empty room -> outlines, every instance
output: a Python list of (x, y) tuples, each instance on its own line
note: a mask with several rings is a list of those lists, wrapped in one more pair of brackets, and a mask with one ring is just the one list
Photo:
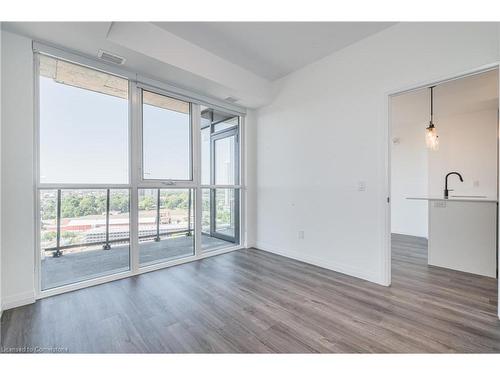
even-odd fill
[(350, 353), (363, 354), (500, 353), (498, 202), (500, 22), (485, 21), (400, 21), (250, 20), (220, 19), (190, 20), (121, 20), (110, 15), (108, 21), (73, 21), (70, 16), (56, 20), (1, 20), (1, 107), (0, 292), (1, 324), (0, 359), (42, 353), (53, 359), (68, 353), (105, 354), (256, 353)]

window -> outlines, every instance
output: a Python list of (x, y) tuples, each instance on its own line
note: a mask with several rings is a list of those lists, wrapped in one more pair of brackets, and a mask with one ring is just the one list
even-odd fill
[[(39, 257), (40, 290), (51, 294), (79, 287), (101, 281), (103, 277), (115, 278), (198, 258), (205, 252), (234, 247), (240, 243), (240, 117), (172, 96), (155, 88), (86, 66), (37, 53), (39, 73), (38, 150), (37, 211), (38, 222), (37, 249)], [(193, 124), (200, 124), (199, 133), (193, 132)], [(139, 114), (129, 118), (129, 113)]]
[(214, 169), (214, 179), (216, 185), (234, 185), (236, 181), (237, 165), (236, 158), (237, 160), (236, 149), (236, 132), (225, 133), (213, 138), (213, 145), (214, 153), (213, 157)]
[(211, 130), (210, 126), (201, 129), (201, 157), (202, 161), (201, 170), (201, 180), (202, 184), (207, 185), (211, 184), (211, 167), (210, 162), (211, 158), (210, 154), (211, 146), (210, 138), (211, 134)]
[[(49, 289), (130, 270), (129, 246), (130, 240), (130, 192), (128, 188), (120, 189), (102, 187), (108, 185), (129, 185), (129, 121), (128, 80), (100, 71), (51, 57), (39, 55), (39, 184), (40, 230), (39, 234), (41, 255), (40, 282), (41, 290)], [(43, 189), (43, 184), (48, 184), (57, 188)]]
[(139, 258), (140, 265), (144, 266), (194, 255), (194, 212), (193, 208), (194, 194), (192, 189), (162, 189), (139, 189)]
[(39, 105), (40, 163), (40, 183), (97, 183), (124, 184), (128, 183), (128, 136), (129, 132), (128, 117), (128, 81), (122, 78), (57, 59), (40, 55)]
[(40, 204), (40, 226), (41, 264), (41, 289), (45, 290), (129, 270), (130, 215), (129, 194), (128, 189), (59, 189), (55, 190), (40, 190), (39, 194)]
[(190, 104), (186, 102), (147, 91), (143, 91), (143, 169), (143, 179), (164, 180), (191, 180), (191, 127)]

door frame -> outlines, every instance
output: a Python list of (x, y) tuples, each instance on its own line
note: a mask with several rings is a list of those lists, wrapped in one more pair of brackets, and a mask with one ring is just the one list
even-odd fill
[[(386, 92), (383, 97), (384, 114), (385, 116), (384, 120), (387, 125), (384, 135), (385, 139), (383, 143), (385, 145), (384, 150), (385, 172), (385, 195), (383, 198), (385, 207), (382, 211), (384, 225), (382, 239), (383, 254), (382, 261), (382, 275), (381, 284), (387, 286), (391, 285), (392, 254), (391, 243), (391, 205), (392, 201), (391, 192), (391, 141), (392, 135), (391, 112), (391, 101), (392, 97), (398, 95), (459, 79), (497, 69), (499, 73), (498, 91), (499, 97), (499, 109), (500, 107), (500, 60), (492, 63), (483, 65), (458, 73), (447, 75), (440, 78), (430, 80)], [(497, 270), (500, 270), (500, 242), (498, 238), (500, 231), (499, 209), (497, 203)], [(499, 137), (497, 137), (497, 185), (500, 185), (500, 144)], [(500, 319), (500, 300), (499, 298), (497, 309), (498, 318)], [(500, 277), (497, 276), (497, 291), (500, 291)], [(500, 122), (497, 116), (497, 131), (500, 135)], [(497, 201), (500, 196), (500, 192), (497, 187)]]
[[(210, 138), (210, 153), (211, 185), (217, 185), (215, 180), (216, 168), (216, 162), (215, 143), (219, 140), (231, 137), (234, 137), (235, 146), (234, 147), (234, 164), (235, 174), (234, 179), (235, 185), (240, 179), (239, 136), (239, 128), (236, 126), (215, 133), (211, 133)], [(239, 242), (239, 193), (238, 189), (234, 189), (234, 200), (235, 208), (234, 212), (235, 234), (234, 236), (225, 235), (217, 232), (216, 221), (216, 188), (210, 190), (210, 236), (216, 238), (230, 242), (237, 243)]]

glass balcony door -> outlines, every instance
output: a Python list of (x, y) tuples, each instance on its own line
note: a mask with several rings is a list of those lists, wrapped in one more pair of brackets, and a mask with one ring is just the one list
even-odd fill
[[(235, 243), (239, 241), (237, 228), (239, 227), (239, 190), (232, 188), (215, 188), (210, 190), (210, 236)], [(211, 138), (212, 182), (213, 185), (218, 185), (229, 186), (234, 185), (239, 178), (238, 173), (239, 158), (238, 131), (237, 127), (212, 134)]]

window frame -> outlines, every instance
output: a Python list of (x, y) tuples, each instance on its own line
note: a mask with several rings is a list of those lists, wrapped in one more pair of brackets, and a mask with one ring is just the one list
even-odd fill
[[(39, 299), (149, 272), (241, 249), (246, 246), (246, 191), (244, 187), (245, 171), (245, 145), (244, 141), (246, 112), (244, 108), (177, 87), (167, 83), (139, 75), (132, 71), (102, 62), (95, 58), (33, 41), (33, 68), (34, 132), (33, 143), (34, 151), (33, 190), (35, 214), (33, 218), (35, 271), (35, 298)], [(123, 78), (128, 80), (128, 182), (123, 184), (66, 184), (40, 183), (39, 154), (40, 129), (39, 118), (40, 103), (39, 80), (39, 54), (45, 55)], [(40, 206), (39, 191), (47, 189), (128, 189), (130, 210), (129, 223), (129, 256), (130, 270), (41, 291)], [(239, 242), (234, 246), (217, 249), (208, 252), (202, 251), (201, 242), (202, 224), (202, 188), (216, 188), (211, 184), (201, 185), (201, 136), (200, 131), (201, 105), (232, 114), (239, 117), (239, 180), (237, 186), (217, 186), (234, 188), (239, 198), (238, 213), (239, 228), (238, 233)], [(141, 122), (142, 101), (142, 89), (177, 99), (190, 102), (191, 134), (191, 181), (157, 180), (142, 180), (142, 148)], [(138, 192), (139, 188), (191, 188), (194, 192), (194, 212), (195, 254), (185, 258), (139, 267), (138, 214)]]
[[(234, 242), (235, 246), (241, 245), (247, 240), (244, 236), (244, 218), (242, 204), (246, 198), (242, 195), (246, 192), (243, 186), (243, 173), (244, 157), (242, 143), (242, 135), (244, 132), (244, 117), (228, 112), (238, 118), (238, 124), (215, 132), (215, 126), (229, 119), (224, 119), (203, 127), (203, 129), (210, 128), (210, 164), (210, 184), (200, 184), (202, 190), (209, 190), (210, 208), (209, 212), (210, 218), (210, 236), (231, 242)], [(216, 184), (215, 179), (215, 167), (216, 163), (215, 152), (215, 142), (230, 136), (235, 136), (235, 152), (234, 156), (235, 170), (234, 183), (229, 185), (223, 184)], [(216, 219), (217, 211), (215, 206), (217, 189), (221, 190), (228, 189), (232, 189), (234, 193), (235, 211), (234, 209), (235, 221), (235, 230), (234, 237), (229, 236), (218, 233), (216, 229)], [(209, 253), (214, 250), (203, 251)]]
[[(220, 186), (235, 186), (239, 185), (240, 177), (240, 165), (239, 161), (240, 157), (239, 152), (239, 132), (238, 125), (230, 128), (224, 129), (220, 131), (212, 133), (210, 138), (211, 150), (211, 161), (210, 165), (211, 175), (211, 185)], [(216, 168), (217, 164), (216, 157), (216, 142), (230, 137), (234, 137), (235, 146), (234, 155), (234, 184), (216, 184), (216, 175), (217, 171)]]
[[(94, 67), (87, 64), (55, 55), (38, 51), (34, 51), (34, 108), (35, 122), (34, 143), (35, 141), (34, 149), (35, 161), (34, 159), (35, 182), (38, 189), (69, 189), (80, 188), (84, 189), (93, 188), (105, 188), (109, 187), (110, 189), (129, 188), (132, 181), (132, 130), (131, 97), (131, 80), (126, 76), (107, 71), (100, 66)], [(117, 77), (128, 81), (127, 117), (128, 137), (127, 154), (128, 152), (128, 181), (125, 183), (63, 183), (41, 182), (40, 167), (40, 71), (39, 66), (40, 62), (39, 55), (44, 55), (54, 59), (62, 60), (63, 61)]]
[[(159, 184), (174, 186), (195, 186), (196, 184), (195, 177), (194, 148), (194, 136), (195, 130), (194, 121), (196, 104), (187, 99), (158, 88), (141, 83), (137, 83), (137, 101), (138, 121), (137, 125), (139, 137), (139, 152), (138, 156), (140, 160), (139, 167), (139, 184), (146, 186), (155, 186)], [(189, 178), (184, 180), (185, 179), (152, 178), (144, 178), (144, 136), (143, 95), (144, 91), (174, 99), (186, 102), (189, 106)]]

